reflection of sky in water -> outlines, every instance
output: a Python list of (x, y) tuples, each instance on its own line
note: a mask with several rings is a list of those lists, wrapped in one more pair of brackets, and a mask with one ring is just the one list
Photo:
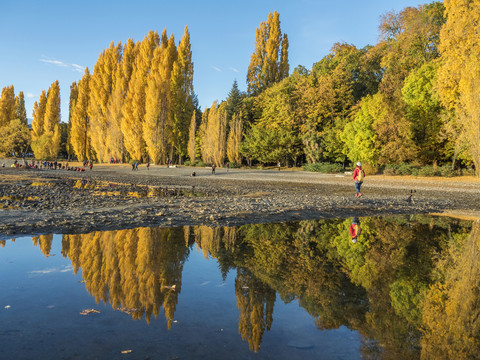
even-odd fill
[[(242, 340), (238, 329), (239, 313), (235, 291), (236, 270), (230, 270), (224, 282), (216, 259), (205, 259), (201, 251), (192, 246), (181, 275), (181, 288), (171, 329), (167, 329), (165, 317), (162, 312), (148, 324), (144, 320), (134, 321), (129, 315), (113, 310), (110, 304), (96, 303), (93, 297), (86, 291), (81, 269), (75, 277), (70, 259), (62, 257), (62, 236), (54, 236), (49, 258), (45, 257), (38, 247), (33, 247), (31, 238), (20, 238), (13, 242), (7, 241), (5, 247), (0, 249), (0, 340), (0, 358), (10, 358), (11, 354), (15, 354), (15, 359), (30, 358), (61, 358), (84, 359), (96, 358), (161, 359), (269, 358), (280, 359), (344, 359), (359, 358), (360, 339), (358, 334), (343, 327), (329, 331), (318, 331), (312, 317), (294, 301), (286, 304), (277, 296), (274, 307), (272, 329), (264, 332), (260, 351), (256, 354), (250, 351), (248, 344)], [(91, 308), (101, 310), (101, 314), (80, 315), (80, 311)], [(121, 355), (122, 350), (133, 350), (130, 354)]]

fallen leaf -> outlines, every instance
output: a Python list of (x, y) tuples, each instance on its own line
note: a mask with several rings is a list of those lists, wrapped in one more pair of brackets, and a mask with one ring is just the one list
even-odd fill
[(123, 354), (127, 354), (132, 352), (132, 350), (124, 350), (120, 352)]
[(8, 305), (3, 308), (7, 309), (10, 309), (11, 307), (12, 306)]

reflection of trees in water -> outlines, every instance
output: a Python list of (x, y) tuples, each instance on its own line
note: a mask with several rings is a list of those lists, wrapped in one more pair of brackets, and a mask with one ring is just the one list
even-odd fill
[(267, 285), (250, 274), (248, 270), (239, 268), (237, 271), (237, 276), (235, 280), (235, 293), (237, 300), (237, 306), (239, 310), (239, 331), (243, 340), (248, 342), (250, 350), (257, 352), (260, 348), (260, 346), (265, 329), (269, 331), (273, 321), (273, 310), (276, 296), (276, 292)]
[(446, 252), (438, 264), (437, 271), (438, 280), (427, 292), (423, 311), (424, 329), (424, 336), (422, 340), (422, 359), (474, 359), (479, 357), (480, 345), (480, 220), (476, 220), (470, 234), (454, 236)]
[(34, 237), (32, 237), (33, 245), (35, 246), (39, 245), (43, 255), (45, 256), (49, 256), (50, 254), (53, 238), (53, 234), (49, 234), (51, 235), (42, 235)]
[[(241, 227), (213, 228), (202, 226), (179, 229), (146, 228), (79, 235), (64, 235), (62, 245), (62, 254), (69, 257), (76, 273), (81, 266), (88, 291), (99, 301), (110, 302), (115, 309), (120, 306), (136, 310), (131, 314), (135, 318), (157, 316), (162, 306), (170, 327), (181, 288), (181, 273), (192, 242), (208, 258), (216, 258), (224, 279), (230, 269), (236, 269), (235, 290), (239, 312), (239, 332), (253, 351), (258, 351), (265, 331), (270, 329), (276, 291), (285, 303), (296, 299), (314, 318), (318, 329), (334, 329), (343, 325), (362, 334), (362, 357), (367, 358), (418, 358), (453, 357), (468, 358), (478, 346), (479, 331), (478, 314), (480, 272), (477, 265), (480, 225), (476, 224), (470, 232), (471, 222), (418, 216), (387, 218), (362, 218), (362, 236), (352, 245), (349, 229), (352, 219), (338, 220), (304, 221), (291, 224), (246, 225)], [(51, 236), (33, 238), (46, 256), (51, 249)], [(170, 285), (176, 285), (176, 292), (169, 289)]]
[[(181, 288), (181, 278), (183, 265), (189, 253), (189, 249), (184, 242), (178, 241), (184, 233), (182, 229), (140, 228), (130, 230), (99, 232), (81, 235), (64, 235), (62, 242), (62, 254), (70, 258), (75, 274), (81, 266), (88, 293), (94, 296), (96, 301), (110, 302), (114, 309), (120, 307), (127, 308), (133, 318), (138, 319), (144, 315), (149, 323), (152, 314), (156, 319), (162, 306), (170, 329)], [(170, 288), (174, 285), (175, 289)]]

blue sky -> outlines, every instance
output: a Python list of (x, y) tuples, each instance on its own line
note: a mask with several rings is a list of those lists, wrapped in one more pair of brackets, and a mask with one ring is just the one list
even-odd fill
[(211, 105), (214, 100), (224, 100), (236, 78), (241, 90), (246, 90), (245, 80), (250, 57), (254, 49), (255, 31), (261, 21), (266, 21), (269, 12), (279, 11), (282, 31), (289, 36), (289, 60), (291, 72), (297, 65), (303, 65), (309, 69), (329, 52), (334, 42), (347, 42), (360, 48), (378, 42), (378, 27), (381, 15), (390, 10), (399, 11), (409, 6), (417, 6), (427, 2), (411, 0), (347, 0), (343, 1), (319, 0), (275, 1), (271, 0), (217, 1), (212, 0), (130, 1), (121, 0), (51, 1), (16, 0), (0, 2), (0, 89), (13, 83), (16, 95), (20, 90), (25, 93), (28, 118), (32, 117), (33, 104), (39, 97), (42, 90), (47, 90), (52, 82), (59, 80), (61, 89), (62, 121), (68, 121), (68, 108), (70, 84), (81, 79), (85, 66), (92, 71), (101, 51), (109, 46), (111, 41), (125, 43), (129, 37), (138, 42), (152, 29), (161, 33), (164, 28), (175, 35), (177, 44), (183, 34), (184, 25), (188, 25), (190, 31), (194, 65), (194, 89), (198, 96), (202, 109)]

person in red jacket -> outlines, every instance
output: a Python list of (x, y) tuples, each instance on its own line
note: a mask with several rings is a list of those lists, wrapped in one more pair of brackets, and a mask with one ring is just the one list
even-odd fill
[(352, 221), (352, 223), (350, 227), (350, 234), (352, 238), (352, 242), (355, 243), (357, 242), (357, 238), (360, 236), (361, 232), (360, 222), (358, 218), (356, 217), (354, 217)]
[(356, 192), (355, 197), (359, 197), (362, 196), (361, 189), (361, 185), (363, 184), (363, 180), (365, 176), (365, 172), (362, 168), (362, 164), (361, 162), (357, 162), (356, 167), (353, 173), (353, 178), (355, 185)]

